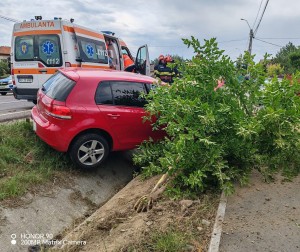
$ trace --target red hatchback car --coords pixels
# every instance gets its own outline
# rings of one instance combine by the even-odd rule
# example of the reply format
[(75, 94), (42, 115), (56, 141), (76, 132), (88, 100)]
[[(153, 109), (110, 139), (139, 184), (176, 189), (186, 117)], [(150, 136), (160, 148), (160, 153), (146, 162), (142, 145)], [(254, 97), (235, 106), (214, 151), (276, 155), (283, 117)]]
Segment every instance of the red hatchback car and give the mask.
[(142, 75), (132, 73), (109, 70), (100, 70), (76, 68), (69, 68), (60, 70), (44, 83), (43, 87), (38, 91), (37, 98), (37, 105), (32, 108), (33, 127), (37, 135), (44, 141), (55, 149), (62, 152), (68, 152), (73, 162), (78, 166), (85, 169), (91, 169), (100, 165), (108, 155), (110, 151), (133, 149), (143, 141), (152, 138), (156, 140), (161, 138), (166, 134), (162, 131), (153, 131), (149, 121), (144, 122), (145, 111), (143, 108), (145, 104), (146, 100), (139, 95), (143, 93), (146, 94), (154, 87), (153, 83), (156, 79)]

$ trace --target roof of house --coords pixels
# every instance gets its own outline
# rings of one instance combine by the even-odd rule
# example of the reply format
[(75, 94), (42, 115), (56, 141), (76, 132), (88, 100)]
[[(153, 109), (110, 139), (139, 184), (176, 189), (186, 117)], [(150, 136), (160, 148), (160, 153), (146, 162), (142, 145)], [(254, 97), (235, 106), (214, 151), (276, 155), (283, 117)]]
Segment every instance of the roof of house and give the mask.
[(0, 46), (0, 55), (8, 55), (9, 56), (10, 55), (11, 47), (7, 46)]

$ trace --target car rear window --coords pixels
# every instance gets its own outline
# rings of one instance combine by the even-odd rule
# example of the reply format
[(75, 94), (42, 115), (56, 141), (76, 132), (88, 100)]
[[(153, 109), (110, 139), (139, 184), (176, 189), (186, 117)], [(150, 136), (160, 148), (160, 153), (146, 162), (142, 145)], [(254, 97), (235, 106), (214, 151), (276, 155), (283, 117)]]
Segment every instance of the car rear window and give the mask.
[(51, 77), (43, 84), (42, 91), (49, 97), (55, 100), (60, 101), (66, 101), (67, 98), (71, 91), (75, 85), (75, 81), (72, 80), (68, 78), (64, 75), (62, 73), (58, 72)]

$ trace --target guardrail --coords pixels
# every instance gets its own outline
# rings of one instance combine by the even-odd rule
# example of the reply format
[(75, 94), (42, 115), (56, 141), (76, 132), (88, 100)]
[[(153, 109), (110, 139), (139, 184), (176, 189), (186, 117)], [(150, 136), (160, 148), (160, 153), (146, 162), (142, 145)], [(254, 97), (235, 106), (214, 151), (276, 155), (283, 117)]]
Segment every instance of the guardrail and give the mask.
[(31, 110), (22, 110), (24, 111), (12, 112), (4, 114), (0, 114), (0, 123), (3, 122), (14, 120), (26, 118), (30, 118), (31, 114)]

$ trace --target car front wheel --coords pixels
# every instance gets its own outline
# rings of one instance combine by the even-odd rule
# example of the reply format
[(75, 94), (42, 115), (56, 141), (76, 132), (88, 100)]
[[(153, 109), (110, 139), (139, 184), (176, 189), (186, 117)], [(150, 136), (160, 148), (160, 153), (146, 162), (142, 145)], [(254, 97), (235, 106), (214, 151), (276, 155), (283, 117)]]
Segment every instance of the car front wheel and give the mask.
[(1, 92), (1, 95), (6, 95), (8, 93), (6, 92)]
[(97, 167), (105, 160), (109, 153), (109, 146), (106, 139), (100, 135), (92, 133), (79, 136), (73, 143), (69, 151), (69, 154), (72, 160), (76, 165), (82, 169), (89, 170), (93, 169)]

